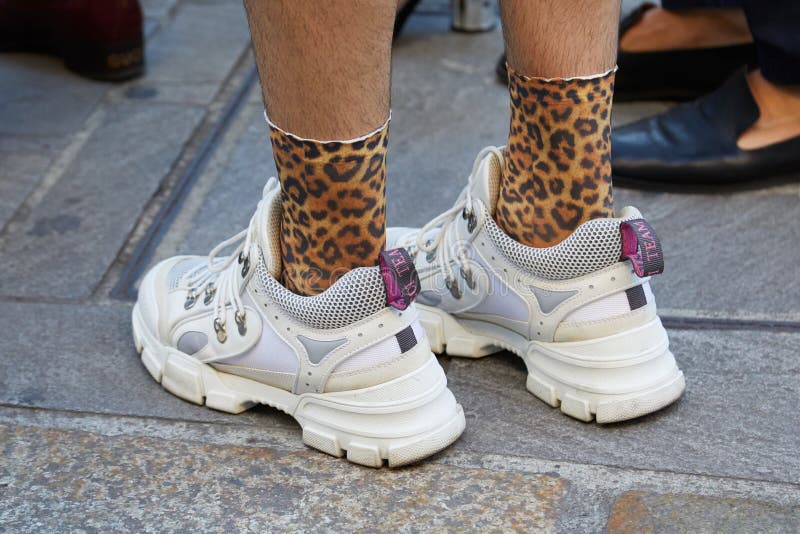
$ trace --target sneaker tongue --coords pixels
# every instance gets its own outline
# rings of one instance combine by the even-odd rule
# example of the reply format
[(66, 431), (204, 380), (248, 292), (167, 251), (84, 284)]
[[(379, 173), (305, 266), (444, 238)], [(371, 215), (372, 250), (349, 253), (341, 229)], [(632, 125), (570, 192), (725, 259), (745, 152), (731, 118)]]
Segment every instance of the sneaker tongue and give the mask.
[(265, 266), (273, 277), (279, 278), (282, 268), (282, 258), (280, 240), (280, 233), (282, 214), (281, 190), (275, 178), (270, 178), (264, 189), (264, 196), (258, 214), (260, 226), (258, 234), (259, 238), (258, 244), (261, 249)]
[(489, 211), (490, 215), (494, 215), (500, 188), (500, 181), (502, 169), (502, 163), (494, 153), (488, 153), (481, 162), (477, 170), (471, 186), (471, 195), (475, 198), (480, 198)]

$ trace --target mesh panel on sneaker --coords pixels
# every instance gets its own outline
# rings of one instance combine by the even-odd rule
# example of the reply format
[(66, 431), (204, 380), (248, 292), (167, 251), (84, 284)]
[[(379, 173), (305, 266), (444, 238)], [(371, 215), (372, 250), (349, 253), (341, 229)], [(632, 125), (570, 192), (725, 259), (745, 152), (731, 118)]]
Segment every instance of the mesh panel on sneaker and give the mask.
[(621, 254), (621, 243), (620, 222), (642, 216), (637, 212), (631, 209), (624, 218), (607, 218), (590, 220), (578, 227), (568, 238), (556, 245), (545, 248), (528, 247), (514, 240), (503, 232), (485, 209), (485, 228), (490, 239), (508, 260), (538, 277), (551, 280), (561, 280), (579, 277), (609, 266), (619, 261)]
[(325, 291), (315, 296), (301, 296), (290, 291), (280, 284), (268, 271), (264, 263), (263, 258), (259, 258), (257, 273), (260, 289), (290, 315), (299, 321), (314, 328), (329, 329), (344, 327), (380, 311), (387, 306), (387, 298), (383, 279), (380, 273), (379, 267), (364, 267), (351, 270)]

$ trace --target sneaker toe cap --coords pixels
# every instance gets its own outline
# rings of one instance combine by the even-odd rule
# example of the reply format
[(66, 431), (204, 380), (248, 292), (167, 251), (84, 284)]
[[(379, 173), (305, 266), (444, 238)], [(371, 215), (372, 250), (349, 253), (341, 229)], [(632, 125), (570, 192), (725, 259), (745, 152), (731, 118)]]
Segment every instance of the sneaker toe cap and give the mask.
[(204, 261), (204, 257), (188, 256), (178, 256), (161, 261), (149, 270), (140, 284), (137, 301), (142, 318), (148, 329), (159, 337), (168, 328), (169, 316), (169, 302), (174, 299), (169, 298), (170, 292), (177, 288), (181, 277), (193, 267)]

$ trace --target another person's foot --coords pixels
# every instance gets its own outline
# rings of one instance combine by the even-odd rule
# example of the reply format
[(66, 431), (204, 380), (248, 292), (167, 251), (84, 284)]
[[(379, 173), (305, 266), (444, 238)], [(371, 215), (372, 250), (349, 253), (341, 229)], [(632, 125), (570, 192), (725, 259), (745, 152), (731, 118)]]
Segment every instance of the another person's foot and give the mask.
[(393, 40), (395, 40), (399, 37), (409, 18), (412, 14), (420, 0), (402, 0), (398, 2), (393, 35)]
[(658, 410), (675, 401), (685, 388), (684, 379), (669, 348), (667, 333), (659, 320), (648, 277), (660, 273), (663, 266), (658, 238), (635, 208), (623, 208), (618, 218), (590, 220), (579, 227), (569, 238), (550, 248), (525, 247), (502, 232), (493, 219), (504, 154), (492, 146), (479, 153), (468, 184), (453, 207), (431, 221), (423, 229), (389, 228), (387, 239), (389, 246), (405, 246), (415, 255), (422, 288), (417, 303), (422, 323), (434, 351), (456, 356), (480, 357), (508, 349), (524, 359), (528, 370), (527, 389), (548, 404), (577, 419), (605, 423), (630, 419)]
[(144, 56), (142, 14), (139, 0), (0, 0), (0, 52), (31, 52), (51, 54), (61, 57), (69, 69), (84, 77), (106, 81), (124, 81), (140, 76), (144, 73)]
[[(398, 466), (419, 460), (447, 447), (461, 435), (465, 425), (464, 413), (447, 387), (445, 375), (432, 353), (413, 303), (414, 292), (397, 290), (416, 280), (411, 259), (401, 250), (385, 252), (381, 267), (353, 269), (321, 294), (306, 298), (287, 291), (277, 280), (281, 268), (280, 249), (281, 194), (277, 182), (271, 179), (247, 230), (220, 244), (208, 257), (177, 256), (159, 263), (144, 277), (132, 315), (134, 342), (148, 371), (168, 391), (191, 402), (234, 414), (264, 403), (292, 415), (303, 428), (303, 442), (312, 447), (366, 466)], [(239, 243), (228, 259), (215, 259), (217, 252)]]
[(677, 106), (661, 114), (616, 128), (612, 133), (612, 163), (614, 184), (653, 189), (704, 189), (709, 186), (736, 185), (760, 186), (800, 178), (800, 87), (783, 87), (770, 83), (757, 71), (746, 74), (743, 69), (717, 90), (697, 100)]
[(743, 10), (715, 8), (671, 11), (645, 3), (625, 18), (620, 25), (620, 36), (615, 94), (615, 101), (654, 100), (691, 100), (716, 89), (735, 71), (745, 65), (755, 65), (755, 49)]
[[(668, 11), (650, 4), (643, 4), (620, 22), (620, 39), (617, 63), (619, 68), (615, 82), (615, 101), (660, 100), (690, 100), (701, 96), (717, 88), (735, 71), (745, 65), (754, 65), (756, 60), (755, 50), (743, 11), (739, 9), (697, 9), (681, 11)], [(503, 84), (507, 83), (506, 55), (502, 55), (496, 66), (497, 79)]]

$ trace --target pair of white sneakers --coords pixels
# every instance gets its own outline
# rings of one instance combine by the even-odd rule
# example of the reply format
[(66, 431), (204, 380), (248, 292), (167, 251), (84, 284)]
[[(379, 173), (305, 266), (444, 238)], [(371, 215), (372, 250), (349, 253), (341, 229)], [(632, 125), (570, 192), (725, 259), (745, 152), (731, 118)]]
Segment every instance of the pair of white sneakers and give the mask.
[[(291, 293), (276, 280), (281, 270), (280, 243), (281, 194), (276, 179), (270, 179), (248, 228), (215, 248), (208, 257), (178, 256), (159, 263), (144, 277), (132, 315), (134, 342), (147, 369), (164, 388), (181, 398), (225, 412), (238, 413), (260, 403), (280, 409), (299, 421), (306, 445), (362, 465), (392, 467), (414, 462), (446, 448), (464, 432), (465, 418), (433, 353), (479, 358), (506, 349), (523, 358), (528, 369), (527, 390), (576, 419), (605, 423), (630, 419), (658, 410), (676, 400), (684, 389), (684, 377), (675, 362), (647, 280), (663, 268), (659, 240), (635, 208), (623, 208), (618, 218), (587, 221), (564, 241), (550, 248), (526, 248), (503, 233), (492, 219), (504, 155), (491, 146), (479, 154), (468, 183), (453, 207), (420, 229), (390, 228), (380, 267), (353, 269), (320, 295), (305, 297)], [(216, 258), (223, 249), (239, 244), (227, 259)]]

